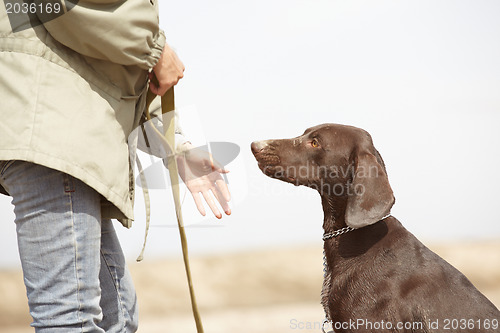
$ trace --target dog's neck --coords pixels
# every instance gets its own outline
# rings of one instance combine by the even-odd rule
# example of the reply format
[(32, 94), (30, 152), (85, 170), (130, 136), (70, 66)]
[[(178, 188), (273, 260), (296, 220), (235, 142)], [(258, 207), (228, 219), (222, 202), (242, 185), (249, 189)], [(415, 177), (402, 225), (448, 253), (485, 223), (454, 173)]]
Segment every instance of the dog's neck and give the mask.
[[(347, 202), (347, 197), (333, 197), (323, 194), (322, 193), (321, 197), (324, 214), (324, 219), (323, 228), (325, 233), (331, 233), (346, 226), (345, 219), (345, 214)], [(335, 246), (332, 245), (333, 240), (337, 238), (333, 238), (324, 242), (324, 263), (325, 277), (322, 291), (321, 302), (325, 311), (326, 317), (329, 321), (335, 318), (333, 303), (331, 303), (331, 295), (330, 291), (333, 283), (331, 276), (334, 259), (336, 256), (334, 252)]]
[(345, 218), (345, 213), (347, 202), (347, 196), (342, 196), (334, 197), (327, 195), (321, 195), (322, 204), (324, 213), (324, 219), (323, 228), (326, 233), (332, 232), (341, 228), (346, 227)]

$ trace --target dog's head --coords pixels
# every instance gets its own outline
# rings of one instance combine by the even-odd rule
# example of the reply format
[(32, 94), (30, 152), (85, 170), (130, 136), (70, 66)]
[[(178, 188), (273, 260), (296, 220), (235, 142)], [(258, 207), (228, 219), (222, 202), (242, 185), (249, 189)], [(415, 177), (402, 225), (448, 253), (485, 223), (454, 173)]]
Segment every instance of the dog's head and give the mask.
[(300, 136), (290, 139), (257, 141), (252, 143), (251, 148), (261, 170), (270, 177), (297, 185), (303, 185), (316, 189), (323, 196), (346, 198), (346, 207), (345, 220), (347, 225), (356, 229), (376, 222), (388, 214), (395, 200), (388, 180), (384, 162), (373, 144), (371, 137), (366, 131), (354, 127), (335, 124), (323, 124), (308, 129)]

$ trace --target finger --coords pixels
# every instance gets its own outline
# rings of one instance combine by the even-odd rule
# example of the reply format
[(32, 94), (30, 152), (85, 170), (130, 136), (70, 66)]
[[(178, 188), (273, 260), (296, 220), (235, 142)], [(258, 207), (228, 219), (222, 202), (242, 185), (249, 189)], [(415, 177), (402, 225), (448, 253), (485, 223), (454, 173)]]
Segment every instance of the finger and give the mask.
[(228, 200), (226, 200), (226, 196), (222, 193), (220, 187), (216, 185), (215, 190), (212, 190), (217, 200), (220, 204), (227, 216), (231, 214), (230, 206), (229, 208)]
[(150, 80), (150, 85), (151, 91), (157, 95), (163, 96), (166, 92), (171, 86), (176, 85), (173, 83), (171, 83), (167, 81), (161, 80), (157, 80), (155, 83), (155, 80)]
[(180, 69), (181, 75), (181, 79), (183, 76), (183, 74), (182, 74), (185, 70), (185, 66), (177, 54), (177, 53), (174, 52), (174, 57), (175, 61), (177, 64), (177, 68)]
[(217, 187), (221, 193), (224, 198), (226, 202), (229, 202), (231, 198), (230, 192), (226, 183), (223, 179), (219, 179), (215, 182), (217, 186)]
[(200, 195), (200, 193), (192, 193), (193, 198), (195, 202), (197, 208), (202, 216), (206, 216), (206, 212), (201, 198)]
[(210, 191), (203, 191), (202, 194), (205, 200), (209, 206), (215, 216), (219, 219), (223, 218), (222, 217), (222, 215), (216, 205), (211, 194), (210, 195)]
[(152, 92), (157, 95), (162, 96), (165, 94), (168, 89), (169, 88), (165, 88), (165, 86), (160, 84), (159, 86), (150, 81), (150, 85), (149, 85)]

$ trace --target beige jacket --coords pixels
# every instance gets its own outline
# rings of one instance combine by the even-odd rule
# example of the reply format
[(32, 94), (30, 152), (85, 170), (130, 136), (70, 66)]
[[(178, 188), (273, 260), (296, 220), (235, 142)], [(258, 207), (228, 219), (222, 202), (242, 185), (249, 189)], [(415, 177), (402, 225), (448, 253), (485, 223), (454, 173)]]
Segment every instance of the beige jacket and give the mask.
[[(0, 0), (0, 160), (22, 160), (37, 163), (69, 174), (83, 181), (102, 195), (102, 217), (120, 219), (125, 226), (129, 227), (133, 216), (133, 187), (129, 161), (127, 138), (138, 123), (144, 107), (144, 98), (147, 87), (147, 72), (157, 63), (165, 42), (164, 33), (159, 29), (157, 0), (80, 0), (77, 6), (55, 19), (41, 24), (32, 14), (30, 27), (15, 33), (7, 14), (4, 0)], [(35, 0), (35, 4), (48, 2)], [(0, 192), (9, 191), (0, 187)]]

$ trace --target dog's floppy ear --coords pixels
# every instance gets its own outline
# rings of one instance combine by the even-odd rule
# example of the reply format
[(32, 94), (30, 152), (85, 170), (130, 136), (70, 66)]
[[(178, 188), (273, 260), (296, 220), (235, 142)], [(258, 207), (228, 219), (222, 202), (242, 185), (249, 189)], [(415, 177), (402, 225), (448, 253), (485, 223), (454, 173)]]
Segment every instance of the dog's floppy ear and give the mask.
[(388, 214), (395, 201), (392, 190), (390, 186), (383, 162), (380, 157), (380, 164), (376, 156), (368, 152), (360, 152), (355, 158), (354, 169), (354, 174), (350, 193), (347, 204), (345, 216), (347, 225), (353, 228), (360, 228), (374, 223), (378, 221)]

